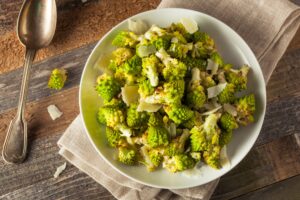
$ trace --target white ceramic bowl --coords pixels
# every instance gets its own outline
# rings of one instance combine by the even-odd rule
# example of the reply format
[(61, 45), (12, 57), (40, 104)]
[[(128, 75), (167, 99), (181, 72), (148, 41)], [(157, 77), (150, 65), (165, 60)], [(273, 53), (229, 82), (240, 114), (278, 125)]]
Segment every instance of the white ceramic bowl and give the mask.
[(234, 66), (240, 66), (244, 64), (250, 65), (252, 70), (250, 72), (247, 92), (255, 93), (257, 104), (257, 110), (255, 114), (255, 123), (246, 127), (242, 127), (235, 131), (233, 138), (227, 148), (228, 155), (231, 165), (220, 170), (216, 170), (207, 166), (201, 167), (201, 173), (193, 177), (187, 176), (181, 173), (171, 174), (166, 169), (161, 169), (151, 173), (147, 172), (146, 167), (142, 166), (125, 166), (114, 159), (114, 149), (109, 147), (106, 142), (104, 126), (99, 125), (96, 119), (96, 115), (101, 102), (94, 88), (96, 79), (100, 72), (93, 66), (101, 54), (110, 53), (113, 49), (111, 42), (118, 31), (128, 29), (127, 19), (116, 26), (104, 36), (97, 44), (87, 60), (81, 79), (80, 88), (80, 111), (89, 139), (94, 147), (102, 158), (114, 168), (122, 174), (140, 183), (154, 187), (175, 189), (192, 187), (202, 185), (220, 177), (236, 166), (247, 154), (255, 142), (258, 136), (262, 126), (265, 113), (266, 103), (266, 94), (265, 85), (261, 69), (252, 51), (243, 39), (234, 31), (229, 27), (220, 21), (208, 15), (195, 11), (184, 9), (170, 8), (168, 9), (158, 9), (145, 12), (135, 15), (130, 19), (138, 19), (146, 21), (149, 24), (156, 24), (162, 27), (167, 27), (173, 22), (177, 22), (183, 17), (193, 18), (198, 24), (201, 30), (208, 33), (215, 40), (218, 50), (224, 58), (226, 62), (234, 64)]

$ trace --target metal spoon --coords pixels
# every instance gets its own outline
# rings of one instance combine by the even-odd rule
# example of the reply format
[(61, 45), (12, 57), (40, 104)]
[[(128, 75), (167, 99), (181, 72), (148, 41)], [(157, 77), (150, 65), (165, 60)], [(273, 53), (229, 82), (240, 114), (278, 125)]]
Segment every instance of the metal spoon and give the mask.
[(8, 163), (21, 163), (25, 159), (27, 150), (27, 124), (24, 117), (24, 109), (26, 100), (30, 70), (33, 61), (37, 50), (46, 46), (49, 45), (55, 33), (57, 17), (56, 4), (55, 0), (25, 0), (23, 4), (18, 18), (17, 29), (18, 36), (20, 41), (26, 48), (24, 68), (17, 112), (16, 116), (10, 123), (3, 147), (2, 154), (4, 160)]

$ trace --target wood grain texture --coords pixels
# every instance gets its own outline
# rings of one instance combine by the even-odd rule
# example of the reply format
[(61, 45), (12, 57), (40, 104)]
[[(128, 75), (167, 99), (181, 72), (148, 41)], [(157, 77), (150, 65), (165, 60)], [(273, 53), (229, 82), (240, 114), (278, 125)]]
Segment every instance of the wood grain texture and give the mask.
[[(32, 67), (27, 102), (34, 101), (57, 93), (57, 91), (47, 88), (48, 80), (52, 70), (55, 68), (63, 68), (67, 70), (68, 74), (68, 78), (64, 87), (63, 90), (78, 86), (84, 65), (90, 53), (95, 45), (95, 42), (77, 49), (58, 56), (55, 56), (41, 62), (37, 63)], [(17, 69), (5, 74), (0, 74), (0, 113), (6, 110), (17, 106), (18, 98), (14, 98), (19, 95), (21, 81), (23, 69)]]
[[(58, 19), (56, 33), (50, 46), (39, 51), (36, 57), (36, 61), (39, 61), (48, 57), (60, 54), (75, 48), (97, 41), (109, 30), (117, 24), (128, 17), (143, 11), (156, 8), (160, 0), (130, 0), (122, 1), (122, 7), (119, 0), (89, 0), (86, 4), (79, 0), (58, 0)], [(20, 67), (23, 65), (23, 61), (24, 49), (16, 37), (15, 26), (18, 12), (21, 6), (22, 0), (1, 0), (0, 5), (0, 31), (0, 73), (7, 72)]]
[(240, 196), (241, 197), (234, 198), (234, 200), (263, 200), (267, 199), (278, 200), (295, 200), (300, 199), (300, 189), (299, 191), (300, 185), (300, 175), (297, 175), (297, 176), (287, 179), (258, 190), (248, 194)]
[(229, 199), (272, 184), (277, 182), (299, 174), (300, 172), (300, 145), (297, 141), (299, 135), (290, 135), (273, 141), (264, 145), (259, 146), (250, 151), (250, 152), (239, 165), (227, 174), (222, 177), (212, 199), (216, 200)]
[(45, 199), (51, 199), (55, 200), (60, 199), (97, 199), (104, 200), (115, 199), (109, 192), (89, 177), (70, 164), (68, 163), (65, 171), (56, 179), (53, 176), (57, 167), (63, 164), (66, 161), (57, 153), (59, 149), (56, 143), (61, 134), (54, 134), (56, 135), (47, 136), (43, 138), (39, 138), (32, 141), (30, 153), (26, 162), (19, 165), (5, 165), (1, 159), (0, 166), (1, 171), (0, 176), (0, 199), (24, 199), (28, 200)]

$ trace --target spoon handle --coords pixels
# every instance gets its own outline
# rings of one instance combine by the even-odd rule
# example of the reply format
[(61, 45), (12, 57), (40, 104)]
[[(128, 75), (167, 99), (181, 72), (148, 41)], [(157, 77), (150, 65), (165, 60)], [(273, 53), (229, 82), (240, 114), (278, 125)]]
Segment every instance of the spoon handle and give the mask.
[(3, 159), (8, 163), (21, 163), (25, 159), (27, 150), (27, 124), (24, 117), (24, 111), (28, 88), (28, 82), (30, 74), (30, 69), (35, 56), (35, 50), (30, 49), (26, 49), (25, 61), (23, 74), (20, 94), (19, 98), (19, 102), (16, 116), (11, 122), (9, 126), (8, 131), (4, 143), (2, 153)]

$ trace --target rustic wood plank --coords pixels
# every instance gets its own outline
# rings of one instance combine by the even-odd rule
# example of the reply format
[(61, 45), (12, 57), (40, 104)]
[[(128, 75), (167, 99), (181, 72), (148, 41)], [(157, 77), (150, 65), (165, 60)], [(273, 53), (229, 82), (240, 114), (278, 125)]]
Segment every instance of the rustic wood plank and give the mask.
[(233, 199), (235, 200), (263, 200), (267, 199), (278, 200), (293, 200), (300, 199), (300, 189), (299, 191), (300, 185), (300, 175), (296, 175), (298, 176), (293, 177), (277, 183), (271, 185), (253, 192), (247, 194), (236, 198)]
[[(78, 0), (58, 0), (58, 22), (55, 36), (50, 46), (41, 50), (37, 53), (36, 60), (39, 61), (48, 57), (53, 56), (84, 45), (97, 41), (109, 30), (119, 22), (137, 13), (156, 8), (160, 0), (144, 0), (140, 1), (132, 0), (123, 1), (121, 6), (119, 0), (91, 0), (86, 3)], [(22, 47), (17, 38), (14, 27), (16, 23), (17, 14), (20, 8), (22, 0), (5, 0), (0, 2), (0, 6), (3, 10), (0, 14), (0, 42), (1, 43), (0, 50), (0, 73), (7, 72), (20, 67), (23, 63), (24, 48)]]
[(0, 176), (0, 199), (56, 199), (100, 199), (102, 200), (115, 199), (108, 191), (82, 172), (72, 165), (68, 163), (66, 169), (57, 179), (53, 178), (53, 175), (57, 167), (63, 164), (66, 161), (57, 153), (59, 149), (56, 143), (61, 134), (56, 134), (49, 137), (39, 138), (32, 141), (31, 148), (27, 161), (19, 165), (5, 165), (1, 159), (0, 164), (1, 171)]
[[(28, 122), (28, 131), (29, 141), (45, 136), (49, 136), (53, 134), (61, 132), (67, 128), (67, 127), (79, 113), (78, 94), (78, 87), (73, 88), (63, 92), (57, 93), (49, 97), (43, 99), (37, 102), (33, 102), (26, 105), (26, 118)], [(12, 109), (5, 113), (0, 114), (0, 144), (3, 144), (7, 129), (11, 119), (15, 116), (16, 110)], [(52, 104), (56, 105), (64, 114), (58, 119), (54, 121), (50, 118), (47, 110), (47, 106)], [(2, 150), (2, 145), (0, 145), (0, 150)]]
[(221, 178), (219, 185), (213, 195), (214, 200), (228, 199), (236, 197), (249, 192), (277, 182), (299, 174), (300, 172), (300, 145), (297, 140), (299, 140), (299, 134), (297, 135), (292, 135), (279, 139), (273, 141), (267, 144), (259, 146), (253, 149), (239, 165), (227, 174)]
[[(68, 78), (65, 86), (63, 90), (71, 88), (79, 85), (80, 79), (84, 65), (91, 51), (95, 47), (95, 42), (77, 49), (58, 56), (52, 57), (51, 58), (35, 64), (32, 68), (31, 73), (27, 102), (35, 101), (35, 100), (55, 94), (57, 91), (47, 88), (47, 83), (52, 70), (52, 69), (57, 68), (63, 68), (67, 70), (68, 74)], [(0, 113), (6, 110), (17, 106), (18, 100), (19, 99), (15, 97), (20, 93), (21, 76), (23, 69), (21, 68), (5, 74), (0, 74)]]

